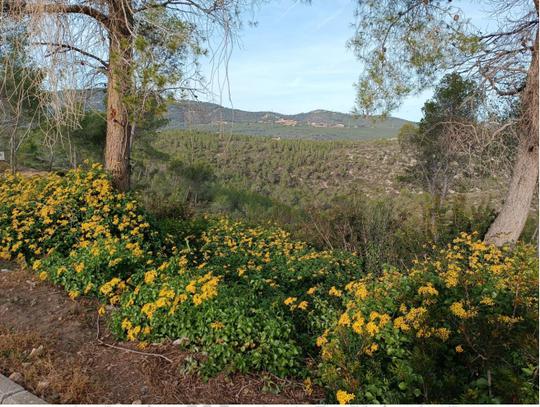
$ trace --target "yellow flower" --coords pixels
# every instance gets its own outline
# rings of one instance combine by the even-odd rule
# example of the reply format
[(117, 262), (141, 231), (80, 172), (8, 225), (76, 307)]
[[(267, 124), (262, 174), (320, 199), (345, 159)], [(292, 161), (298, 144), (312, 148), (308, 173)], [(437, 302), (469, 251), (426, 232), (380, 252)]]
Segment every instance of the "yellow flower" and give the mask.
[(338, 322), (338, 325), (347, 326), (349, 326), (351, 322), (350, 318), (347, 312), (346, 312), (342, 314)]
[(46, 280), (48, 276), (46, 272), (43, 271), (39, 273), (39, 279), (42, 281)]
[(298, 304), (298, 308), (302, 310), (306, 310), (308, 307), (308, 303), (307, 301), (303, 301)]
[(161, 308), (166, 306), (170, 303), (169, 302), (166, 297), (160, 297), (155, 303), (157, 308)]
[(408, 324), (406, 323), (404, 318), (403, 317), (399, 317), (394, 320), (394, 327), (403, 331), (408, 331), (410, 328)]
[(121, 326), (124, 330), (127, 330), (131, 328), (132, 327), (132, 323), (126, 318), (122, 321)]
[(329, 291), (329, 295), (339, 297), (343, 296), (342, 295), (342, 291), (338, 289), (334, 286), (333, 285)]
[(284, 300), (284, 304), (286, 305), (290, 305), (296, 302), (297, 300), (297, 298), (295, 297), (288, 297), (288, 298)]
[(467, 319), (473, 317), (477, 314), (477, 312), (473, 310), (465, 310), (463, 304), (460, 300), (459, 302), (455, 302), (450, 306), (450, 310), (453, 314), (462, 319)]
[(449, 338), (450, 334), (450, 330), (446, 328), (442, 327), (443, 328), (438, 328), (435, 332), (435, 333), (438, 337), (444, 341), (445, 341)]
[(485, 305), (490, 306), (494, 305), (494, 302), (492, 298), (488, 297), (483, 297), (480, 302), (480, 303)]
[(211, 322), (210, 326), (212, 329), (219, 330), (223, 328), (224, 328), (224, 324), (220, 322), (217, 321), (212, 323)]
[(433, 287), (432, 284), (433, 283), (429, 283), (425, 286), (421, 286), (423, 287), (418, 288), (418, 294), (427, 296), (432, 295), (432, 296), (436, 296), (439, 294), (438, 290)]
[(152, 284), (154, 281), (157, 275), (157, 271), (153, 270), (146, 272), (144, 276), (144, 280), (146, 284)]
[(74, 269), (76, 273), (81, 273), (84, 269), (85, 266), (83, 262), (82, 262), (74, 265)]
[(69, 291), (69, 297), (73, 300), (77, 298), (80, 294), (78, 291), (72, 290), (73, 291)]
[(338, 390), (336, 394), (336, 398), (339, 403), (339, 404), (343, 405), (347, 404), (351, 401), (354, 400), (355, 396), (354, 394), (346, 393), (348, 392), (342, 390)]
[(141, 312), (146, 315), (150, 320), (156, 310), (156, 305), (153, 303), (147, 303), (146, 305), (145, 303), (141, 309)]
[(196, 281), (191, 281), (185, 288), (186, 291), (193, 294), (196, 293)]
[(373, 336), (379, 332), (379, 329), (377, 325), (372, 321), (371, 321), (366, 324), (366, 330), (370, 336)]
[(372, 356), (374, 352), (378, 350), (379, 347), (378, 344), (374, 343), (372, 343), (369, 347), (365, 349), (365, 353), (370, 356)]
[(131, 341), (135, 341), (137, 337), (141, 330), (141, 328), (140, 326), (136, 326), (128, 330), (127, 335), (127, 339)]
[(321, 347), (328, 342), (328, 341), (325, 334), (327, 333), (323, 334), (323, 335), (318, 337), (316, 341), (316, 345), (319, 347)]
[(363, 330), (363, 319), (357, 319), (352, 325), (352, 330), (358, 334), (362, 334)]
[(314, 295), (317, 289), (317, 287), (311, 287), (307, 292), (308, 295)]
[(458, 353), (462, 353), (464, 351), (461, 345), (457, 345), (455, 348), (455, 351)]
[(311, 395), (313, 391), (312, 382), (310, 378), (306, 378), (304, 381), (304, 387), (305, 393), (309, 396)]
[(102, 305), (98, 310), (98, 315), (103, 316), (104, 314), (105, 316), (106, 310), (105, 306)]

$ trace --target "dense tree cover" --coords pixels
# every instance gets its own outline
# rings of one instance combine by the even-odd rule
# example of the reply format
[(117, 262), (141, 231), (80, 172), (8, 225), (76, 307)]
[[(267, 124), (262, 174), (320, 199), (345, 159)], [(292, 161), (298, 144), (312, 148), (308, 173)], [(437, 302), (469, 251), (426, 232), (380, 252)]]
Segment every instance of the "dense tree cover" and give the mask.
[(528, 214), (538, 176), (538, 1), (523, 0), (486, 2), (489, 9), (501, 17), (492, 31), (482, 31), (473, 26), (461, 10), (451, 2), (438, 0), (388, 1), (359, 1), (357, 11), (357, 28), (351, 44), (365, 68), (359, 79), (357, 103), (359, 110), (371, 113), (376, 112), (387, 113), (398, 107), (404, 97), (430, 87), (443, 72), (457, 70), (468, 73), (498, 97), (521, 97), (522, 107), (519, 123), (521, 129), (520, 142), (512, 179), (505, 204), (487, 236), (487, 240), (499, 244), (517, 241)]

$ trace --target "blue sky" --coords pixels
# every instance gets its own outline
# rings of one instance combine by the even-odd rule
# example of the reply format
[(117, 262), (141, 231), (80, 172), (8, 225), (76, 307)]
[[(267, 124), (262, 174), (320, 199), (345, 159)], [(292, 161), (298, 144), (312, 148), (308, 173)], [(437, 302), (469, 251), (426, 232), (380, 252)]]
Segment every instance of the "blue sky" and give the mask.
[[(350, 112), (354, 106), (355, 94), (354, 84), (361, 70), (361, 64), (356, 60), (352, 51), (345, 46), (353, 34), (352, 24), (355, 0), (312, 0), (311, 6), (296, 0), (271, 0), (256, 7), (243, 17), (257, 22), (256, 26), (245, 25), (240, 33), (239, 44), (235, 45), (228, 66), (230, 92), (232, 103), (228, 100), (228, 91), (219, 92), (219, 84), (224, 82), (215, 75), (210, 75), (210, 63), (201, 60), (203, 74), (211, 79), (215, 96), (204, 99), (252, 112), (266, 110), (290, 114), (319, 109)], [(432, 92), (427, 90), (420, 95), (408, 98), (400, 109), (393, 113), (394, 116), (416, 121), (421, 118), (421, 108)], [(476, 2), (457, 2), (474, 22), (484, 15)]]

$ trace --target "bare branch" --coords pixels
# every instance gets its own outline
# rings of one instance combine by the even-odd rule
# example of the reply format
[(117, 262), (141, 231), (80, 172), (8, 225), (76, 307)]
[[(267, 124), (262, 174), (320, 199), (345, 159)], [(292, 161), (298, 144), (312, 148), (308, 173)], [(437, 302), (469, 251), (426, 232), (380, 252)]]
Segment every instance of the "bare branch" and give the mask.
[(57, 52), (62, 52), (62, 50), (66, 51), (74, 51), (93, 59), (97, 61), (107, 69), (108, 69), (108, 63), (95, 55), (81, 49), (72, 45), (66, 44), (57, 43), (43, 42), (37, 42), (32, 45), (48, 46), (57, 48), (57, 50), (53, 50), (52, 53)]

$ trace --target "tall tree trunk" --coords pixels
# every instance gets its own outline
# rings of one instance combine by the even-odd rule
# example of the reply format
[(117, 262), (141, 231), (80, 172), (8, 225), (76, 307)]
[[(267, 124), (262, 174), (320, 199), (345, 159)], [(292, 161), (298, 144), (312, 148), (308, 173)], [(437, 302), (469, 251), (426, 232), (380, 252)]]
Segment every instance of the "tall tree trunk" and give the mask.
[(538, 38), (538, 33), (533, 50), (533, 58), (528, 72), (527, 83), (522, 96), (522, 116), (520, 122), (520, 126), (523, 132), (523, 136), (520, 140), (513, 175), (503, 208), (489, 229), (485, 237), (486, 242), (501, 246), (507, 243), (513, 243), (517, 241), (521, 234), (528, 216), (533, 196), (536, 189), (539, 171), (538, 140), (539, 127), (538, 120), (538, 89), (539, 85)]
[(127, 0), (109, 0), (109, 34), (110, 38), (107, 101), (107, 125), (105, 155), (105, 169), (110, 172), (115, 187), (122, 191), (127, 191), (130, 187), (130, 160), (131, 134), (129, 113), (126, 103), (126, 97), (131, 92), (132, 78), (131, 72), (132, 52), (132, 44), (131, 40), (133, 20), (131, 2)]

